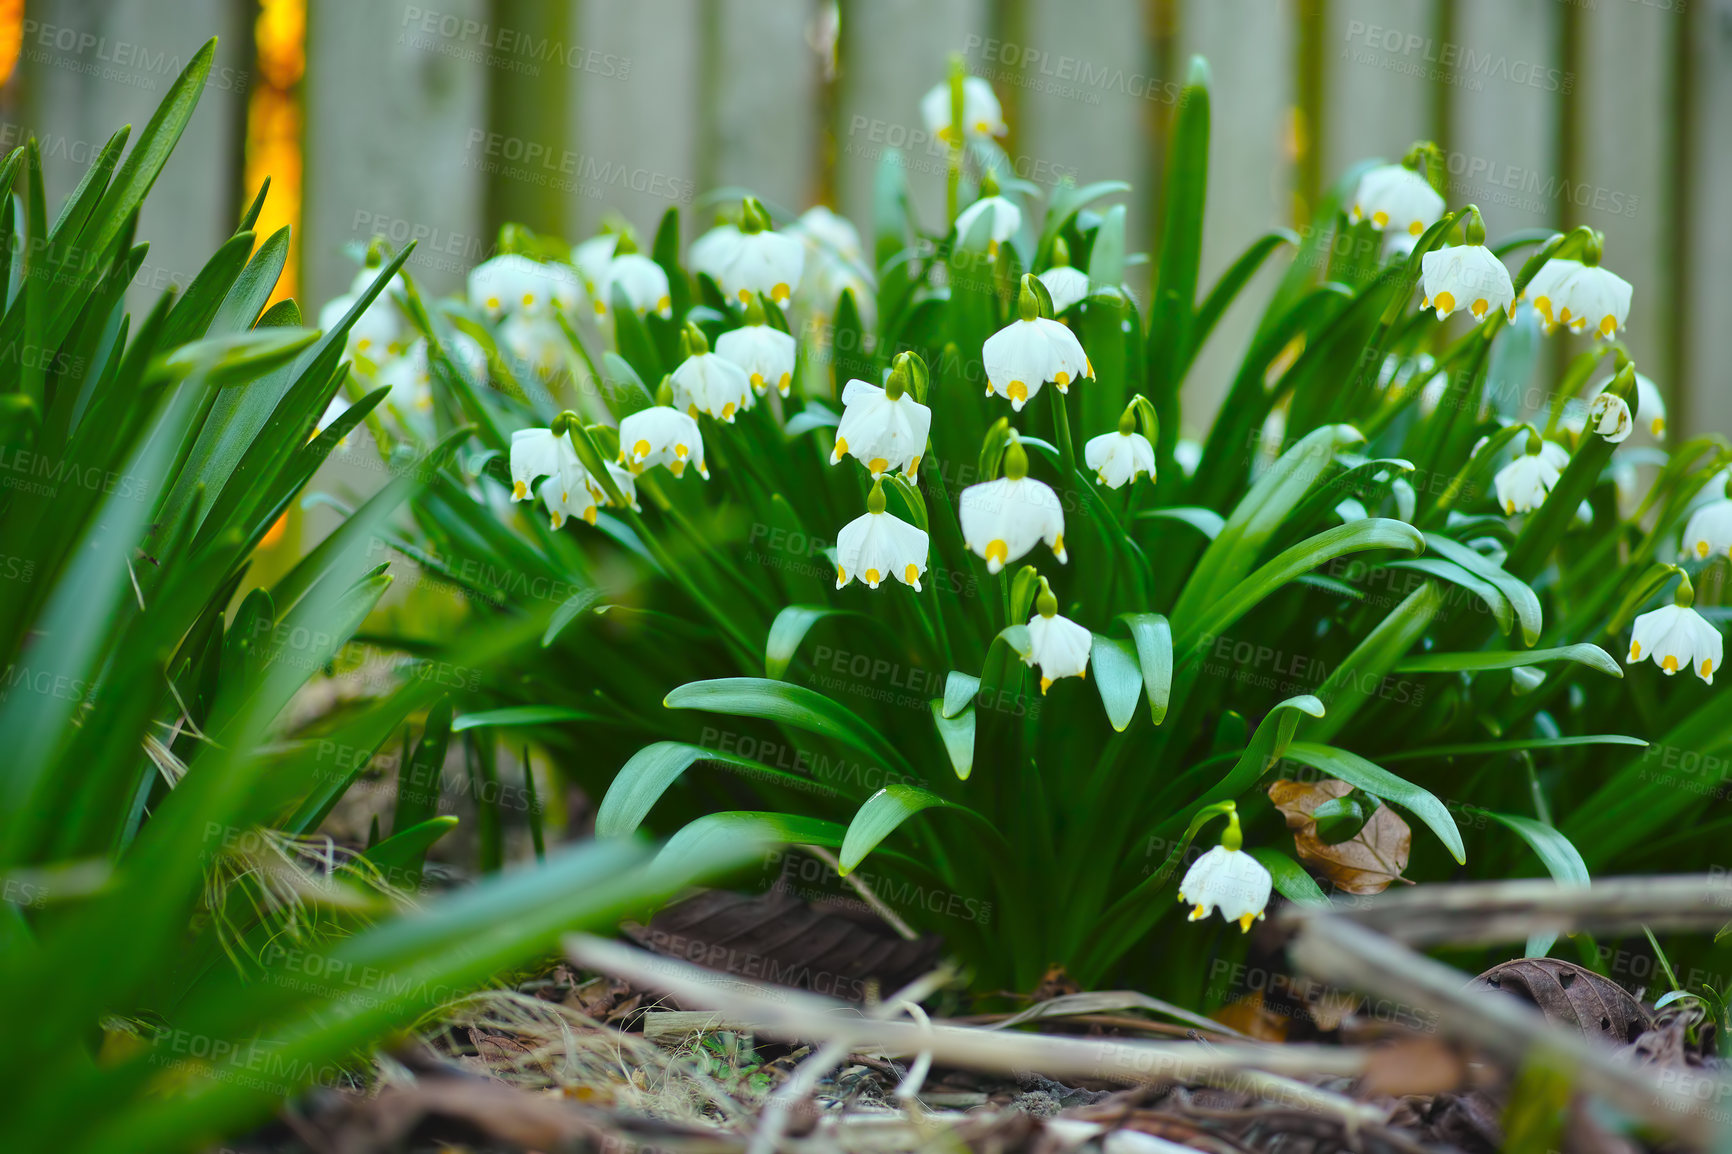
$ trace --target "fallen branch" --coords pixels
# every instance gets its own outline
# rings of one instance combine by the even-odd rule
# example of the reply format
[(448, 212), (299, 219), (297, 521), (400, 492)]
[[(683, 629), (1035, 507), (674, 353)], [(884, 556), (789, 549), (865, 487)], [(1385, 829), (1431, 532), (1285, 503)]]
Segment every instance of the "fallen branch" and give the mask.
[(1386, 1112), (1297, 1080), (1303, 1077), (1364, 1075), (1375, 1055), (1364, 1049), (1297, 1045), (1219, 1044), (1083, 1039), (933, 1024), (928, 1026), (863, 1017), (858, 1007), (805, 992), (762, 985), (601, 939), (575, 934), (564, 939), (566, 954), (574, 963), (676, 997), (682, 1005), (713, 1009), (728, 1026), (790, 1041), (826, 1042), (902, 1057), (927, 1051), (938, 1064), (1017, 1075), (1033, 1071), (1055, 1079), (1082, 1079), (1126, 1084), (1199, 1083), (1230, 1087), (1272, 1102), (1337, 1118), (1349, 1126), (1384, 1122)]
[[(1725, 1113), (1719, 1104), (1732, 1098), (1732, 1083), (1700, 1076), (1683, 1068), (1659, 1070), (1635, 1063), (1609, 1047), (1547, 1021), (1539, 1012), (1515, 997), (1470, 989), (1468, 975), (1416, 952), (1348, 917), (1325, 915), (1304, 918), (1289, 954), (1299, 969), (1329, 984), (1399, 1001), (1410, 1008), (1434, 1014), (1440, 1031), (1469, 1043), (1515, 1070), (1536, 1054), (1569, 1067), (1577, 1087), (1658, 1128), (1698, 1145), (1706, 1145), (1722, 1130)], [(1457, 886), (1456, 891), (1495, 887)]]
[(1289, 905), (1280, 918), (1286, 925), (1298, 927), (1322, 917), (1349, 920), (1409, 945), (1421, 947), (1438, 944), (1487, 945), (1526, 940), (1533, 933), (1617, 935), (1638, 933), (1645, 927), (1658, 931), (1715, 931), (1732, 920), (1732, 878), (1703, 875), (1664, 875), (1595, 881), (1590, 887), (1565, 887), (1544, 879), (1417, 887), (1338, 902), (1330, 908)]

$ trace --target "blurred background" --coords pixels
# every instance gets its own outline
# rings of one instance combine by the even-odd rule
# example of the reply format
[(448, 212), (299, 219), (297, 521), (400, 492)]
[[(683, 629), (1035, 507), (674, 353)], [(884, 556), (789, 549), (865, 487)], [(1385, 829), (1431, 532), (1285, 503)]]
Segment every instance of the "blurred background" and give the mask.
[[(1208, 282), (1254, 237), (1274, 226), (1302, 227), (1320, 191), (1361, 157), (1398, 158), (1416, 138), (1434, 138), (1447, 150), (1450, 204), (1478, 203), (1494, 240), (1517, 229), (1587, 224), (1607, 232), (1606, 264), (1636, 286), (1627, 337), (1640, 367), (1663, 387), (1677, 431), (1732, 430), (1732, 210), (1732, 0), (421, 0), (0, 0), (0, 132), (8, 149), (33, 130), (43, 145), (51, 198), (69, 191), (115, 124), (141, 123), (201, 41), (220, 35), (219, 59), (197, 115), (147, 207), (140, 234), (153, 245), (138, 282), (141, 295), (190, 279), (267, 173), (274, 183), (258, 236), (291, 223), (298, 241), (285, 282), (310, 311), (346, 288), (356, 265), (349, 249), (376, 235), (421, 241), (410, 268), (442, 292), (492, 252), (499, 223), (513, 219), (578, 241), (615, 213), (647, 236), (670, 205), (681, 209), (688, 238), (713, 221), (714, 189), (746, 187), (786, 211), (827, 202), (869, 231), (871, 176), (884, 150), (903, 149), (925, 227), (941, 227), (943, 150), (924, 140), (917, 103), (957, 51), (1003, 102), (1016, 174), (1047, 191), (1063, 181), (1131, 180), (1131, 245), (1146, 246), (1172, 107), (1192, 53), (1213, 66), (1215, 124), (1203, 273)], [(1191, 372), (1186, 431), (1202, 429), (1262, 300), (1250, 291)]]

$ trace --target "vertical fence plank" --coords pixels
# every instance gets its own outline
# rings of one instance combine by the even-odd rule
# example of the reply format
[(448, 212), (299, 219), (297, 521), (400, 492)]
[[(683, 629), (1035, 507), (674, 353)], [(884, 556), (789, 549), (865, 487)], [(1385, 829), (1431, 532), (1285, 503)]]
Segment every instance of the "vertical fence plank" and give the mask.
[(399, 246), (413, 238), (420, 240), (409, 267), (437, 294), (461, 286), (466, 269), (485, 257), (494, 243), (482, 226), (483, 189), (489, 156), (485, 110), (487, 68), (512, 63), (486, 46), (498, 39), (461, 25), (466, 19), (485, 30), (488, 12), (482, 0), (448, 0), (437, 14), (400, 0), (358, 5), (336, 0), (310, 0), (308, 11), (303, 266), (304, 303), (312, 310), (347, 288), (357, 268), (342, 247), (382, 233)]
[(699, 0), (579, 0), (578, 36), (596, 64), (578, 71), (574, 79), (580, 174), (575, 191), (578, 235), (591, 235), (608, 212), (619, 213), (635, 226), (646, 248), (665, 209), (677, 203), (685, 215), (697, 193), (697, 143), (700, 123), (702, 58)]
[[(1350, 166), (1366, 158), (1397, 161), (1415, 141), (1427, 138), (1433, 127), (1433, 105), (1441, 85), (1441, 47), (1434, 35), (1435, 0), (1331, 0), (1323, 46), (1324, 118), (1319, 130), (1323, 167), (1320, 180), (1325, 188), (1333, 185)], [(1385, 46), (1399, 39), (1399, 48), (1392, 52)]]
[(870, 227), (872, 179), (882, 151), (900, 144), (909, 158), (909, 191), (921, 226), (934, 230), (942, 226), (945, 154), (941, 146), (907, 148), (907, 136), (923, 131), (919, 108), (920, 97), (947, 76), (949, 54), (968, 50), (970, 35), (983, 40), (988, 34), (984, 0), (842, 0), (839, 52), (839, 91), (835, 132), (837, 177), (835, 182), (840, 210), (863, 229)]
[[(27, 8), (20, 65), (26, 86), (26, 126), (37, 135), (43, 151), (45, 185), (52, 203), (69, 193), (109, 136), (123, 124), (132, 124), (134, 141), (182, 68), (211, 35), (221, 36), (215, 61), (197, 110), (142, 210), (138, 236), (152, 247), (134, 285), (134, 307), (151, 300), (171, 284), (186, 285), (237, 223), (239, 148), (251, 68), (241, 7), (218, 0), (193, 0), (166, 6), (143, 0), (116, 0), (102, 5), (53, 0)], [(23, 126), (0, 127), (0, 143), (8, 150), (24, 140)]]
[[(1180, 62), (1197, 53), (1207, 57), (1212, 71), (1210, 166), (1199, 291), (1204, 292), (1252, 240), (1270, 228), (1290, 224), (1291, 162), (1287, 138), (1292, 96), (1294, 29), (1285, 9), (1276, 10), (1262, 0), (1187, 0), (1179, 22)], [(1186, 384), (1183, 436), (1199, 436), (1211, 421), (1280, 270), (1271, 261), (1218, 325), (1208, 345), (1199, 353)]]
[(1672, 309), (1673, 287), (1666, 273), (1673, 223), (1668, 219), (1675, 140), (1663, 129), (1676, 13), (1640, 4), (1604, 3), (1578, 11), (1582, 23), (1580, 74), (1573, 77), (1578, 168), (1568, 189), (1572, 223), (1589, 225), (1606, 233), (1605, 264), (1634, 285), (1626, 342), (1639, 366), (1670, 394), (1675, 388), (1675, 358), (1666, 341), (1662, 320)]
[[(1137, 0), (1076, 0), (1066, 4), (1032, 3), (1026, 17), (1027, 44), (982, 44), (969, 54), (970, 69), (1001, 84), (1014, 84), (1020, 89), (1021, 144), (1013, 161), (1019, 175), (1047, 189), (1068, 178), (1078, 185), (1109, 179), (1138, 182), (1147, 164), (1144, 126), (1149, 104), (1177, 91), (1162, 83), (1180, 78), (1151, 76), (1147, 61), (1143, 5)], [(1136, 249), (1146, 245), (1146, 212), (1128, 213), (1129, 244)]]
[(1558, 57), (1564, 7), (1555, 0), (1500, 0), (1458, 6), (1450, 44), (1455, 56), (1449, 75), (1451, 140), (1441, 142), (1448, 153), (1450, 179), (1446, 197), (1451, 206), (1476, 202), (1485, 214), (1489, 234), (1495, 238), (1517, 229), (1561, 226), (1566, 215), (1562, 197), (1558, 104), (1566, 83), (1574, 84)]
[(1679, 252), (1682, 277), (1676, 298), (1681, 312), (1684, 362), (1682, 434), (1688, 435), (1713, 431), (1732, 434), (1732, 389), (1727, 362), (1728, 300), (1732, 298), (1732, 216), (1726, 209), (1732, 202), (1732, 149), (1728, 143), (1727, 115), (1732, 106), (1732, 0), (1704, 0), (1689, 5), (1682, 50), (1690, 55), (1685, 73), (1690, 87), (1682, 95), (1690, 110), (1682, 173), (1689, 184)]
[(706, 128), (699, 192), (724, 185), (751, 189), (764, 200), (798, 214), (812, 203), (817, 170), (819, 55), (807, 38), (818, 11), (810, 0), (770, 4), (757, 0), (713, 0), (717, 34), (703, 47), (712, 57), (706, 70), (716, 89), (702, 103)]

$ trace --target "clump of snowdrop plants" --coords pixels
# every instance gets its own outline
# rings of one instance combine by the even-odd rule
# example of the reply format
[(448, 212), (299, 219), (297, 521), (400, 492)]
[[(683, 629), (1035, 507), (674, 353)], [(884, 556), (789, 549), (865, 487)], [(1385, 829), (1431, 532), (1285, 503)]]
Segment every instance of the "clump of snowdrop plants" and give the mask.
[[(1145, 985), (1196, 972), (1227, 923), (1251, 931), (1271, 901), (1325, 902), (1341, 879), (1267, 800), (1276, 779), (1332, 780), (1352, 789), (1328, 834), (1345, 840), (1384, 807), (1415, 829), (1407, 880), (1678, 868), (1678, 841), (1704, 796), (1665, 779), (1645, 743), (1712, 754), (1732, 743), (1732, 716), (1708, 686), (1720, 660), (1721, 592), (1732, 550), (1727, 441), (1707, 435), (1666, 450), (1662, 403), (1621, 344), (1633, 289), (1615, 274), (1618, 239), (1587, 230), (1502, 240), (1476, 207), (1446, 203), (1440, 152), (1431, 144), (1344, 177), (1306, 233), (1263, 236), (1211, 286), (1197, 277), (1211, 120), (1207, 67), (1197, 60), (1176, 117), (1162, 191), (1109, 182), (1042, 190), (1009, 175), (1000, 107), (987, 82), (955, 73), (916, 103), (948, 154), (944, 218), (916, 219), (899, 155), (886, 155), (869, 235), (823, 206), (801, 213), (746, 197), (578, 242), (512, 229), (461, 299), (423, 309), (439, 435), (468, 427), (469, 446), (415, 505), (414, 557), (476, 596), (472, 612), (515, 615), (548, 588), (562, 601), (539, 658), (462, 709), (503, 710), (595, 799), (599, 835), (666, 834), (671, 858), (758, 828), (785, 842), (825, 847), (911, 922), (942, 935), (984, 988), (1030, 988), (1054, 962), (1086, 985), (1133, 964)], [(1185, 383), (1225, 311), (1262, 308), (1216, 413), (1187, 409)], [(1145, 263), (1126, 250), (1126, 220), (1140, 213), (1158, 239)], [(1240, 295), (1264, 265), (1284, 271), (1260, 307)], [(462, 369), (458, 339), (481, 348), (487, 380)], [(1220, 846), (1197, 841), (1206, 822), (1228, 816)], [(363, 352), (350, 370), (364, 378), (386, 370)]]

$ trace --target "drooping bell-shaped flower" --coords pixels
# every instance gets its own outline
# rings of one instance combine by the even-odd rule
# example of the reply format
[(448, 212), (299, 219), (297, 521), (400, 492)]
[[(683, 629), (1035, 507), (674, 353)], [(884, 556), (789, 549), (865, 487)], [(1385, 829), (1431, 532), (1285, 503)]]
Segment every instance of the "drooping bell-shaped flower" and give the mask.
[(1569, 460), (1569, 453), (1563, 446), (1551, 441), (1541, 441), (1537, 434), (1530, 433), (1528, 451), (1516, 457), (1500, 469), (1493, 479), (1498, 504), (1509, 515), (1531, 511), (1540, 506), (1560, 477)]
[(1035, 610), (1027, 624), (1030, 641), (1030, 651), (1022, 657), (1026, 665), (1039, 668), (1041, 693), (1045, 695), (1054, 681), (1067, 677), (1085, 677), (1092, 647), (1092, 634), (1088, 629), (1057, 613), (1058, 605), (1047, 580), (1043, 575)]
[(793, 336), (767, 323), (764, 310), (758, 297), (753, 296), (747, 306), (744, 325), (723, 334), (717, 340), (716, 350), (718, 355), (738, 365), (746, 371), (753, 390), (761, 396), (773, 385), (783, 397), (789, 394), (797, 352), (797, 344)]
[[(980, 77), (968, 76), (963, 81), (962, 131), (965, 139), (985, 139), (1006, 134), (1008, 130), (1003, 118), (1002, 108), (988, 81)], [(952, 97), (950, 84), (946, 81), (931, 88), (921, 100), (921, 115), (926, 130), (933, 138), (949, 143), (955, 143), (956, 131), (952, 122)]]
[(1225, 921), (1237, 922), (1246, 933), (1254, 920), (1262, 920), (1272, 889), (1272, 877), (1266, 868), (1242, 848), (1242, 836), (1235, 811), (1228, 810), (1229, 824), (1220, 844), (1201, 855), (1189, 868), (1179, 888), (1179, 900), (1194, 906), (1187, 920), (1195, 921), (1205, 918), (1218, 907)]
[(1402, 163), (1372, 168), (1361, 177), (1349, 204), (1349, 219), (1356, 223), (1367, 220), (1377, 231), (1395, 230), (1417, 238), (1442, 217), (1445, 206), (1444, 198), (1436, 192), (1424, 176)]
[(1092, 290), (1090, 279), (1083, 271), (1070, 266), (1068, 245), (1061, 235), (1055, 238), (1053, 244), (1053, 265), (1038, 276), (1051, 299), (1055, 316), (1062, 314), (1075, 304), (1089, 296)]
[[(399, 308), (388, 292), (381, 292), (361, 314), (350, 328), (345, 341), (345, 354), (351, 358), (362, 357), (376, 364), (400, 355), (406, 350), (411, 334)], [(321, 329), (328, 330), (335, 326), (358, 301), (359, 296), (346, 294), (332, 299), (320, 310), (319, 323)]]
[(856, 578), (875, 590), (882, 581), (893, 577), (917, 591), (921, 590), (920, 578), (928, 566), (929, 539), (927, 533), (887, 512), (882, 479), (875, 481), (868, 498), (868, 511), (841, 529), (837, 541), (837, 590)]
[(736, 363), (708, 350), (707, 340), (695, 324), (688, 322), (681, 341), (688, 352), (686, 359), (675, 369), (671, 377), (673, 405), (694, 417), (700, 412), (732, 424), (737, 413), (753, 406), (755, 398), (747, 371)]
[(1598, 265), (1599, 253), (1597, 244), (1591, 244), (1582, 261), (1552, 258), (1542, 266), (1525, 288), (1522, 297), (1530, 301), (1548, 333), (1561, 325), (1573, 332), (1591, 331), (1598, 337), (1611, 338), (1625, 325), (1631, 303), (1632, 289), (1630, 283)]
[(688, 250), (688, 264), (693, 272), (707, 275), (719, 285), (722, 279), (722, 271), (740, 242), (742, 234), (738, 226), (731, 223), (722, 223), (707, 231), (691, 243)]
[(1024, 556), (1035, 544), (1044, 540), (1062, 564), (1065, 560), (1063, 507), (1056, 493), (1048, 486), (1027, 476), (1027, 452), (1014, 435), (1004, 454), (1004, 475), (998, 479), (964, 488), (957, 506), (965, 544), (977, 555), (986, 560), (989, 573), (997, 574), (1004, 566)]
[(659, 465), (667, 467), (676, 478), (681, 476), (689, 463), (707, 480), (709, 475), (705, 464), (703, 439), (697, 423), (689, 414), (671, 406), (671, 381), (665, 379), (658, 392), (658, 405), (630, 414), (621, 420), (619, 428), (620, 460), (634, 475)]
[(756, 199), (748, 197), (744, 202), (738, 238), (724, 248), (718, 245), (718, 282), (725, 295), (745, 305), (753, 294), (760, 294), (781, 305), (788, 304), (799, 287), (805, 259), (804, 247), (799, 239), (772, 231), (769, 214)]
[(1000, 245), (1016, 234), (1022, 223), (1021, 211), (1014, 202), (1000, 195), (996, 179), (989, 170), (981, 179), (979, 199), (960, 212), (955, 221), (955, 242), (959, 247), (967, 243), (978, 219), (984, 216), (988, 218), (987, 231), (987, 255), (995, 258)]
[(1156, 460), (1153, 446), (1146, 436), (1136, 431), (1135, 401), (1122, 414), (1116, 431), (1094, 437), (1085, 444), (1084, 463), (1096, 472), (1098, 482), (1113, 490), (1135, 481), (1138, 474), (1146, 474), (1153, 480), (1156, 474)]
[(1712, 684), (1713, 674), (1723, 658), (1723, 639), (1718, 630), (1693, 608), (1693, 588), (1688, 578), (1680, 573), (1681, 580), (1673, 604), (1641, 615), (1633, 622), (1631, 647), (1625, 663), (1634, 665), (1645, 658), (1651, 660), (1669, 676), (1685, 668), (1693, 670), (1705, 683)]
[(1049, 381), (1064, 393), (1075, 378), (1095, 376), (1092, 365), (1072, 330), (1061, 323), (1041, 316), (1038, 298), (1027, 282), (1034, 278), (1026, 276), (1019, 298), (1019, 318), (983, 342), (983, 360), (988, 380), (987, 395), (997, 394), (1010, 400), (1016, 412)]
[(1508, 310), (1513, 320), (1515, 295), (1512, 280), (1505, 264), (1484, 245), (1484, 227), (1476, 210), (1469, 209), (1465, 244), (1428, 252), (1422, 258), (1422, 309), (1433, 309), (1440, 322), (1459, 309), (1465, 309), (1480, 323), (1494, 311)]
[(1702, 506), (1693, 513), (1683, 533), (1682, 546), (1684, 554), (1699, 560), (1704, 560), (1712, 556), (1725, 556), (1732, 559), (1732, 498), (1722, 497)]
[(849, 381), (843, 392), (844, 409), (829, 463), (835, 465), (846, 455), (853, 455), (864, 464), (875, 479), (887, 471), (900, 470), (909, 477), (915, 477), (927, 445), (932, 416), (930, 408), (918, 402), (909, 388), (908, 371), (899, 364), (893, 367), (884, 389), (858, 379)]
[(670, 287), (666, 273), (655, 261), (637, 252), (629, 236), (620, 236), (617, 241), (616, 254), (609, 262), (606, 281), (598, 286), (593, 298), (596, 315), (603, 316), (612, 307), (614, 290), (618, 289), (635, 313), (644, 314), (652, 311), (663, 317), (670, 317), (672, 312)]
[(537, 478), (546, 478), (538, 492), (546, 500), (551, 492), (555, 500), (549, 501), (550, 512), (556, 505), (582, 513), (583, 502), (592, 486), (592, 480), (578, 457), (567, 432), (556, 433), (546, 428), (516, 430), (512, 436), (509, 465), (513, 483), (512, 501), (521, 501), (528, 498)]

